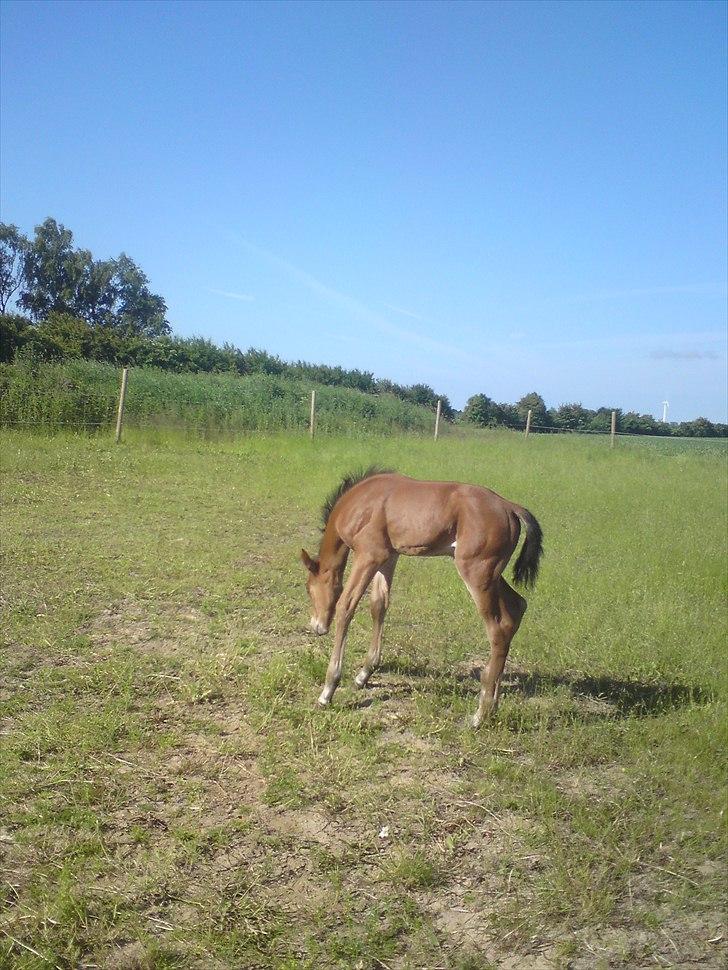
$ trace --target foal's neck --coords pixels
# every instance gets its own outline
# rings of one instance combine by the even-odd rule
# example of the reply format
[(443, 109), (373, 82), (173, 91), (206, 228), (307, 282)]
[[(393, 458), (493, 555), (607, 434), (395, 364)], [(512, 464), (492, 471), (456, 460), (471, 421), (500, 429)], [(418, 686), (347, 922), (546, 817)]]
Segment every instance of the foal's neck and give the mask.
[(326, 525), (322, 538), (319, 553), (319, 569), (324, 570), (330, 570), (340, 574), (344, 569), (348, 557), (349, 549), (341, 539), (330, 518)]

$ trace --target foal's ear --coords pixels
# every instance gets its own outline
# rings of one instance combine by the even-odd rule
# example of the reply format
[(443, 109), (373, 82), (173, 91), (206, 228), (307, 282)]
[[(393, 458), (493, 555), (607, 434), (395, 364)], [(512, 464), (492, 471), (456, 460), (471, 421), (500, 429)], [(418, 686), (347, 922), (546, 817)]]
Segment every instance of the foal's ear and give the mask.
[(311, 557), (305, 549), (302, 549), (300, 556), (302, 562), (308, 571), (315, 575), (319, 570), (319, 562), (315, 559)]

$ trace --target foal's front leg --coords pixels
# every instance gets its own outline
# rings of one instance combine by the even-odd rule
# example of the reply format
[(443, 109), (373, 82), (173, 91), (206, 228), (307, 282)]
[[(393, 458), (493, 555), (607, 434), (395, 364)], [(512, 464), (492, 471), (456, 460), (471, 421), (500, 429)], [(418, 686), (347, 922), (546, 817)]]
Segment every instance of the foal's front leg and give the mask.
[(372, 579), (369, 593), (370, 607), (373, 623), (372, 643), (362, 668), (355, 678), (355, 685), (360, 688), (365, 687), (373, 671), (377, 669), (380, 663), (381, 657), (383, 628), (384, 620), (389, 604), (393, 575), (399, 556), (395, 554), (381, 568)]
[(337, 604), (335, 616), (335, 641), (327, 671), (324, 687), (318, 699), (318, 704), (323, 707), (328, 706), (340, 681), (343, 655), (348, 629), (357, 606), (372, 578), (382, 564), (381, 560), (374, 559), (370, 556), (355, 555), (351, 572)]

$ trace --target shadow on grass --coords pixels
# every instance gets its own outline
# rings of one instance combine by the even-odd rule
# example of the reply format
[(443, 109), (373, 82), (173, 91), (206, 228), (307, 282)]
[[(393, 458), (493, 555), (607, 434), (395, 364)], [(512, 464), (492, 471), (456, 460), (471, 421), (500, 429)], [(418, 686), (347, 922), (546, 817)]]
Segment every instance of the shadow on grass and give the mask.
[[(600, 718), (655, 716), (690, 705), (709, 703), (715, 699), (715, 694), (697, 687), (660, 682), (647, 683), (604, 676), (589, 677), (506, 670), (503, 680), (502, 698), (518, 694), (529, 699), (540, 698), (547, 699), (566, 690), (585, 716)], [(430, 664), (393, 661), (385, 664), (373, 675), (369, 688), (376, 688), (376, 699), (382, 701), (419, 691), (444, 696), (473, 696), (472, 679), (479, 680), (482, 667), (473, 666), (467, 671), (439, 668)], [(365, 693), (353, 706), (366, 707), (373, 701)], [(383, 674), (388, 676), (385, 682), (378, 678)], [(390, 676), (402, 679), (391, 682)]]
[(557, 688), (566, 687), (576, 700), (587, 698), (604, 706), (606, 716), (654, 716), (672, 710), (694, 704), (704, 704), (714, 699), (714, 695), (699, 688), (662, 682), (652, 683), (616, 679), (608, 676), (594, 677), (579, 677), (567, 675), (552, 675), (535, 672), (531, 673), (513, 672), (504, 681), (504, 688), (521, 694), (528, 698), (545, 695)]

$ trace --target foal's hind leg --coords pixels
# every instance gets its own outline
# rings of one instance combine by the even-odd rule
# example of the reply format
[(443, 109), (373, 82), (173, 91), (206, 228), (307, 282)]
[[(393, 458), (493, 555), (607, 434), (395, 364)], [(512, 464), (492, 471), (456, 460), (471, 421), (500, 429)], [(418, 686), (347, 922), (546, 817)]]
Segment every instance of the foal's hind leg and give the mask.
[(498, 704), (501, 679), (512, 639), (517, 631), (527, 606), (526, 600), (519, 594), (501, 577), (497, 584), (497, 611), (484, 616), (487, 631), (491, 646), (491, 653), (487, 666), (481, 670), (481, 689), (478, 708), (473, 719), (473, 727), (479, 727), (483, 719), (494, 713)]
[(373, 623), (373, 634), (372, 643), (362, 668), (355, 678), (355, 685), (360, 688), (365, 687), (372, 673), (380, 665), (384, 617), (389, 605), (391, 586), (394, 571), (399, 557), (394, 555), (381, 567), (372, 580), (370, 588), (370, 607)]
[(481, 688), (478, 707), (473, 719), (473, 727), (478, 728), (484, 719), (494, 713), (498, 703), (500, 683), (512, 639), (517, 631), (527, 606), (526, 601), (501, 576), (496, 579), (489, 578), (489, 571), (486, 564), (476, 567), (462, 567), (459, 563), (458, 568), (473, 598), (484, 621), (491, 648), (490, 656), (487, 665), (481, 669)]

